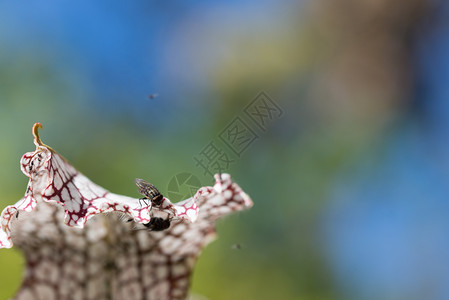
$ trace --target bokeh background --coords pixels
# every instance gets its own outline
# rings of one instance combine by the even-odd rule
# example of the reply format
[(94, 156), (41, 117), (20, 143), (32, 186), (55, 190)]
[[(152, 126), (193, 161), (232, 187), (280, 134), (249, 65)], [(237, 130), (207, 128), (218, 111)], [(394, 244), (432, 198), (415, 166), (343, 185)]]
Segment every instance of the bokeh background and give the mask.
[[(258, 137), (227, 170), (253, 199), (255, 205), (251, 210), (230, 217), (218, 223), (219, 239), (204, 250), (193, 276), (192, 291), (210, 299), (399, 300), (449, 300), (449, 2), (442, 0), (333, 0), (154, 1), (150, 0), (3, 1), (0, 6), (0, 208), (21, 199), (28, 179), (21, 173), (18, 162), (22, 154), (33, 150), (31, 127), (37, 120), (43, 124), (42, 139), (63, 155), (95, 182), (115, 192), (138, 197), (133, 181), (135, 177), (146, 178), (166, 193), (168, 183), (177, 173), (190, 172), (206, 186), (213, 182), (193, 160), (210, 141), (233, 156), (218, 137), (224, 128), (239, 115), (260, 91), (264, 91), (285, 111), (281, 117), (273, 119), (264, 131), (254, 127)], [(10, 298), (20, 285), (24, 259), (16, 249), (0, 250), (0, 299)]]

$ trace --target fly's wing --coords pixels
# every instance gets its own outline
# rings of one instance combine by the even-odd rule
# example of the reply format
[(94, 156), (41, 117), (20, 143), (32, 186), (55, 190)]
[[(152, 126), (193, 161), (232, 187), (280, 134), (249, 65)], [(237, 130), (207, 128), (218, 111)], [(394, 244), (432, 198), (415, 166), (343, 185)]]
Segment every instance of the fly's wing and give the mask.
[(151, 200), (156, 198), (162, 196), (158, 189), (150, 183), (142, 179), (136, 178), (135, 180), (135, 184), (136, 184), (138, 188), (138, 192), (147, 198)]

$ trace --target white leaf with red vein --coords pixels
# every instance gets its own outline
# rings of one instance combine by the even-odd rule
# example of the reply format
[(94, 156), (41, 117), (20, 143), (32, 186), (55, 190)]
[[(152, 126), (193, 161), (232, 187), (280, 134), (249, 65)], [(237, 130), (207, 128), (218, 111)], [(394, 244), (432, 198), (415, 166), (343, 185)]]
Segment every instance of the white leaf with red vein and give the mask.
[[(10, 248), (13, 241), (25, 253), (28, 268), (25, 279), (16, 299), (32, 299), (45, 298), (64, 299), (68, 297), (86, 299), (185, 299), (188, 291), (189, 279), (194, 263), (202, 248), (215, 237), (214, 223), (218, 217), (253, 206), (250, 198), (233, 182), (228, 174), (216, 175), (214, 187), (203, 187), (191, 198), (175, 204), (165, 197), (160, 207), (141, 207), (138, 199), (111, 193), (90, 181), (53, 150), (41, 142), (37, 131), (41, 124), (37, 123), (33, 128), (36, 150), (22, 156), (21, 169), (30, 179), (24, 198), (13, 205), (6, 207), (1, 214), (0, 248)], [(146, 229), (138, 223), (149, 223), (151, 211), (163, 210), (172, 221), (171, 227), (161, 232), (134, 229)], [(117, 218), (106, 212), (115, 212), (131, 216), (135, 222), (124, 222), (122, 217)], [(94, 215), (100, 216), (87, 222)], [(17, 211), (23, 212), (16, 218)]]
[[(33, 128), (34, 140), (36, 151), (24, 154), (20, 162), (23, 173), (30, 178), (25, 197), (15, 204), (6, 208), (2, 214), (2, 226), (3, 232), (0, 237), (0, 247), (11, 247), (9, 222), (12, 214), (19, 210), (30, 211), (34, 209), (37, 200), (41, 199), (45, 201), (61, 204), (65, 209), (65, 223), (70, 226), (82, 228), (88, 219), (96, 214), (117, 211), (128, 213), (137, 223), (148, 223), (150, 219), (150, 213), (151, 205), (143, 208), (137, 199), (112, 193), (92, 182), (69, 164), (66, 160), (53, 150), (41, 142), (37, 131), (40, 126), (37, 122)], [(192, 222), (196, 219), (198, 211), (196, 204), (192, 203), (177, 205), (172, 204), (168, 199), (164, 198), (162, 206), (172, 217), (178, 217)]]

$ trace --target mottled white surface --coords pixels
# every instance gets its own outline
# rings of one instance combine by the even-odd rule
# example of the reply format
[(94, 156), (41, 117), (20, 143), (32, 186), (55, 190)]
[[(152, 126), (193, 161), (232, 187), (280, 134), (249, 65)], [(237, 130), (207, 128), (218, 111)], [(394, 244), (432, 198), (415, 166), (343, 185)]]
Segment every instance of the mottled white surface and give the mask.
[[(187, 299), (190, 276), (201, 249), (215, 237), (215, 222), (218, 217), (253, 206), (250, 198), (225, 174), (215, 176), (216, 182), (213, 187), (203, 187), (193, 197), (174, 205), (165, 197), (161, 207), (173, 220), (170, 228), (161, 232), (148, 231), (142, 224), (149, 221), (152, 206), (141, 208), (137, 199), (110, 193), (78, 172), (62, 157), (39, 140), (36, 124), (33, 130), (35, 137), (36, 151), (25, 154), (21, 161), (22, 171), (31, 179), (24, 198), (4, 210), (1, 215), (0, 248), (10, 248), (13, 243), (22, 250), (26, 258), (26, 269), (22, 286), (15, 298), (20, 300), (31, 299), (85, 299), (89, 300), (124, 299), (130, 300), (139, 299)], [(132, 216), (134, 222), (127, 222), (126, 214)], [(16, 219), (16, 211), (21, 212)]]

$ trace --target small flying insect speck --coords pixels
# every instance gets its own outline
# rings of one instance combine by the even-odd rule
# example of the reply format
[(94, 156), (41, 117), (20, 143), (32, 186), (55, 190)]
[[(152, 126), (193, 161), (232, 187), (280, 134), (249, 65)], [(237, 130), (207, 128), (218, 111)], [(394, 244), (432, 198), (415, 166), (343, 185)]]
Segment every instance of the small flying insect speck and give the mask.
[(146, 197), (142, 199), (139, 200), (145, 200), (145, 198), (151, 201), (152, 204), (156, 206), (160, 206), (162, 204), (163, 198), (162, 194), (161, 194), (157, 188), (150, 183), (142, 179), (136, 178), (135, 180), (135, 184), (136, 184), (138, 188), (138, 192), (144, 196)]
[(152, 100), (153, 99), (159, 96), (159, 94), (158, 93), (155, 93), (151, 94), (147, 97)]
[(234, 249), (241, 250), (242, 248), (241, 244), (237, 244), (239, 243), (232, 245), (232, 249)]

